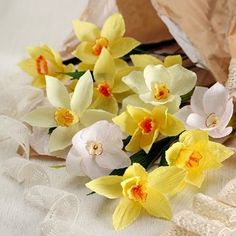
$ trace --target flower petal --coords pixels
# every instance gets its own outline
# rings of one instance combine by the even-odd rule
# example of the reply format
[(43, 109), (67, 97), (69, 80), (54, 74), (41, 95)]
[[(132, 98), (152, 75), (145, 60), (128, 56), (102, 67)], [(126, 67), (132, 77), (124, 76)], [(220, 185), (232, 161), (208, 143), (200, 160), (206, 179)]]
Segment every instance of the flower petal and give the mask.
[(159, 130), (155, 130), (155, 131), (148, 135), (142, 135), (140, 141), (140, 145), (141, 149), (142, 149), (147, 153), (149, 152), (152, 146), (152, 145), (156, 140), (159, 134)]
[(78, 39), (82, 42), (82, 41), (86, 41), (95, 42), (96, 39), (99, 38), (100, 34), (100, 32), (99, 28), (95, 25), (91, 23), (77, 20), (74, 20), (72, 21), (73, 27), (74, 32)]
[(62, 150), (70, 145), (71, 145), (72, 139), (72, 138), (74, 135), (78, 130), (79, 129), (78, 125), (79, 124), (68, 127), (58, 127), (54, 130), (50, 136), (49, 145), (49, 151), (52, 152), (60, 150)]
[(72, 111), (73, 111), (81, 116), (87, 108), (88, 108), (92, 101), (93, 91), (93, 82), (91, 74), (88, 70), (86, 73), (81, 76), (74, 90), (74, 92), (71, 99), (71, 107)]
[(106, 20), (104, 24), (101, 32), (101, 36), (106, 38), (110, 41), (112, 41), (118, 38), (120, 38), (124, 35), (125, 31), (125, 25), (124, 20), (121, 14), (117, 13), (115, 13)]
[(230, 99), (229, 99), (226, 105), (223, 115), (221, 116), (220, 125), (218, 126), (222, 127), (226, 127), (228, 125), (231, 118), (233, 114), (234, 106), (233, 107), (233, 102), (232, 98)]
[(144, 77), (142, 72), (138, 71), (134, 71), (127, 75), (128, 76), (123, 77), (122, 81), (136, 93), (139, 94), (147, 93), (149, 91), (146, 85)]
[(70, 109), (70, 98), (66, 88), (63, 84), (62, 82), (55, 78), (50, 76), (46, 76), (46, 87), (47, 97), (49, 101), (54, 107), (59, 108), (57, 107), (62, 107)]
[(141, 131), (138, 129), (136, 129), (136, 130), (132, 136), (130, 142), (129, 142), (127, 146), (126, 144), (125, 150), (127, 150), (129, 152), (137, 152), (141, 149), (140, 144), (140, 142), (142, 135)]
[(151, 116), (151, 112), (148, 110), (140, 107), (136, 107), (129, 105), (127, 107), (127, 111), (129, 114), (133, 119), (136, 123), (138, 123), (146, 117)]
[(166, 57), (165, 56), (164, 62), (164, 66), (167, 67), (168, 67), (178, 64), (182, 65), (182, 59), (181, 55), (170, 55)]
[(186, 124), (186, 121), (188, 117), (192, 112), (191, 107), (192, 106), (189, 105), (182, 107), (179, 111), (174, 114), (176, 118), (180, 120)]
[(224, 110), (226, 106), (227, 100), (228, 102), (229, 95), (228, 91), (224, 86), (217, 82), (212, 87), (208, 89), (204, 95), (203, 100), (203, 104), (205, 112), (209, 115), (209, 114), (214, 113), (218, 116), (221, 117), (222, 113)]
[(186, 178), (186, 182), (195, 186), (199, 188), (200, 188), (205, 178), (205, 176), (203, 172), (199, 171), (199, 169), (194, 169), (190, 171), (188, 171)]
[(18, 64), (19, 67), (25, 72), (34, 77), (40, 76), (39, 75), (36, 68), (36, 64), (35, 60), (34, 60), (30, 58), (31, 59), (27, 59), (23, 60), (19, 63)]
[(66, 159), (66, 168), (67, 172), (71, 175), (78, 176), (83, 176), (85, 175), (82, 170), (81, 165), (82, 157), (78, 154), (77, 150), (73, 147), (72, 147), (69, 152)]
[(137, 176), (141, 177), (142, 180), (146, 181), (148, 177), (148, 175), (145, 169), (140, 164), (136, 163), (135, 163), (127, 169), (126, 170), (123, 176), (123, 179), (128, 179), (133, 177), (137, 177)]
[(85, 111), (80, 119), (81, 122), (84, 126), (88, 126), (100, 120), (104, 120), (111, 121), (114, 117), (115, 115), (111, 113), (101, 110), (93, 109), (89, 109)]
[(164, 195), (154, 188), (152, 187), (148, 187), (148, 192), (147, 197), (145, 202), (142, 202), (142, 205), (150, 215), (166, 219), (171, 219), (172, 215), (172, 212), (169, 203), (167, 199)]
[(96, 61), (98, 57), (92, 52), (93, 43), (87, 42), (81, 42), (77, 47), (73, 53), (71, 54), (78, 58), (83, 62), (87, 64), (95, 64)]
[(142, 208), (140, 204), (136, 202), (132, 201), (127, 198), (122, 198), (120, 201), (113, 214), (113, 226), (115, 230), (120, 230), (124, 228), (133, 223), (140, 214)]
[(181, 182), (182, 182), (186, 175), (186, 171), (182, 169), (178, 168), (174, 166), (171, 166), (167, 167), (161, 167), (157, 168), (150, 173), (149, 173), (148, 177), (148, 181), (150, 185), (151, 186), (157, 189), (158, 189), (159, 192), (164, 193), (168, 193), (170, 194), (175, 191), (175, 190)]
[(109, 52), (106, 48), (103, 48), (101, 53), (98, 59), (95, 64), (93, 74), (94, 74), (94, 78), (97, 83), (101, 83), (105, 81), (112, 87), (114, 83), (115, 68), (115, 64), (112, 57)]
[(23, 120), (32, 126), (43, 127), (49, 128), (50, 127), (56, 127), (57, 125), (55, 121), (54, 116), (56, 109), (54, 108), (44, 107), (41, 107), (37, 108), (26, 115), (24, 116)]
[(118, 104), (114, 96), (110, 97), (106, 98), (108, 97), (103, 97), (102, 95), (98, 95), (94, 102), (92, 103), (91, 107), (96, 109), (100, 109), (105, 111), (108, 112), (115, 114), (119, 113), (118, 112)]
[(185, 148), (184, 144), (180, 142), (178, 142), (174, 143), (167, 151), (166, 149), (165, 156), (166, 160), (169, 166), (177, 166), (177, 162), (180, 155), (180, 152)]
[(178, 111), (181, 104), (181, 97), (177, 95), (175, 95), (173, 100), (166, 103), (165, 102), (165, 106), (168, 108), (168, 112), (174, 114), (172, 113), (176, 113)]
[(195, 87), (193, 94), (191, 98), (191, 108), (194, 113), (198, 113), (200, 115), (205, 115), (205, 113), (203, 105), (203, 99), (204, 95), (208, 89), (204, 87)]
[(136, 54), (138, 55), (130, 55), (131, 60), (134, 65), (134, 66), (139, 67), (142, 69), (143, 69), (148, 65), (152, 65), (163, 64), (163, 62), (159, 59), (151, 55), (147, 54), (140, 54), (142, 55)]
[(122, 196), (122, 189), (121, 184), (120, 184), (122, 180), (122, 176), (104, 176), (97, 179), (91, 181), (86, 184), (86, 187), (99, 194), (111, 199), (118, 198)]
[(232, 127), (228, 127), (226, 128), (221, 129), (217, 128), (216, 128), (212, 130), (209, 130), (208, 133), (210, 137), (215, 138), (220, 138), (225, 137), (231, 133), (233, 129)]
[(189, 126), (193, 128), (200, 129), (207, 129), (206, 124), (206, 117), (203, 117), (198, 114), (194, 113), (192, 113), (187, 117), (186, 124)]
[(187, 146), (189, 146), (193, 145), (199, 141), (206, 142), (206, 144), (207, 144), (209, 140), (208, 135), (209, 134), (205, 131), (199, 130), (189, 130), (191, 131), (186, 131), (180, 135), (179, 140), (179, 141)]
[(94, 67), (94, 65), (93, 64), (89, 64), (82, 62), (81, 61), (78, 65), (77, 69), (79, 70), (77, 71), (87, 71), (88, 70), (93, 71)]
[(119, 38), (112, 42), (112, 43), (109, 50), (113, 57), (114, 58), (119, 58), (125, 55), (133, 49), (139, 45), (140, 45), (140, 42), (132, 38), (128, 37), (123, 37), (125, 38)]
[(182, 67), (182, 66), (178, 64), (170, 67), (168, 67), (168, 71), (171, 76), (171, 84), (170, 91), (172, 94), (181, 95), (179, 96), (184, 95), (191, 91), (194, 87), (196, 83), (197, 79), (197, 77), (195, 73)]

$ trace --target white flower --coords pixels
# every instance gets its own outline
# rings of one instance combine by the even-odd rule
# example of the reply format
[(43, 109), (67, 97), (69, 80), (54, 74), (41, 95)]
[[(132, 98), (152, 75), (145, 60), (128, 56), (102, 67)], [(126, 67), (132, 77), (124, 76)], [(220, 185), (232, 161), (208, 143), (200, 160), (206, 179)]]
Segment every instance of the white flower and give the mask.
[(196, 87), (193, 94), (191, 98), (191, 105), (184, 107), (175, 114), (180, 119), (186, 124), (186, 128), (191, 129), (197, 129), (208, 130), (209, 136), (216, 138), (220, 138), (226, 136), (232, 132), (232, 127), (227, 127), (233, 113), (233, 103), (232, 98), (230, 98), (227, 90), (224, 86), (217, 82), (212, 87), (208, 89), (203, 87)]
[(73, 175), (78, 176), (82, 176), (86, 175), (92, 179), (109, 174), (112, 170), (127, 167), (132, 164), (127, 154), (122, 150), (123, 146), (122, 138), (124, 138), (122, 133), (119, 127), (104, 120), (103, 121), (99, 121), (92, 125), (88, 127), (81, 130), (73, 137), (72, 142), (73, 145), (68, 154), (66, 161), (66, 167), (68, 172)]
[(124, 83), (126, 83), (137, 95), (135, 98), (132, 94), (132, 99), (131, 104), (135, 105), (133, 100), (137, 99), (136, 103), (139, 105), (141, 100), (143, 103), (155, 106), (160, 105), (164, 105), (168, 107), (170, 112), (176, 112), (178, 109), (181, 102), (181, 96), (187, 93), (193, 89), (196, 83), (197, 78), (195, 73), (191, 71), (186, 69), (180, 65), (177, 64), (167, 68), (162, 65), (149, 65), (145, 67), (144, 72), (136, 71), (132, 72), (127, 76), (123, 78)]

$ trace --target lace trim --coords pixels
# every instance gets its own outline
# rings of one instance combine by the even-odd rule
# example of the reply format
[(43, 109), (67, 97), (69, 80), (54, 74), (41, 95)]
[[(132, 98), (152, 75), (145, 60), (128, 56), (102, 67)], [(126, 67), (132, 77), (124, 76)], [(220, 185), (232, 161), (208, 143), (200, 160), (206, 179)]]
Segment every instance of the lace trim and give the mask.
[(229, 69), (228, 79), (225, 84), (225, 87), (228, 89), (231, 96), (236, 96), (236, 58), (232, 58), (230, 62)]

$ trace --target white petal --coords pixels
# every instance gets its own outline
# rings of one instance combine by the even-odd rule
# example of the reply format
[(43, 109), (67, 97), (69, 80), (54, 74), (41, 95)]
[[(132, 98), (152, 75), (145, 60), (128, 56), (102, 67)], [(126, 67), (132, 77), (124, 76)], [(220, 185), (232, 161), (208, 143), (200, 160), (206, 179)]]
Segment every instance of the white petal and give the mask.
[(50, 76), (46, 76), (46, 87), (47, 97), (49, 101), (53, 106), (58, 108), (59, 107), (69, 108), (70, 110), (70, 98), (66, 88), (63, 84), (62, 82), (55, 78)]
[(204, 95), (208, 89), (204, 87), (195, 87), (195, 89), (191, 98), (191, 108), (194, 113), (197, 113), (201, 115), (205, 114), (203, 104), (203, 99)]
[(180, 65), (178, 64), (168, 67), (168, 71), (171, 76), (171, 84), (170, 91), (172, 94), (181, 95), (179, 96), (186, 94), (191, 91), (194, 87), (196, 83), (197, 79), (197, 77), (195, 73), (191, 71), (186, 69)]
[(191, 127), (199, 129), (205, 129), (207, 128), (205, 124), (206, 119), (198, 114), (196, 113), (191, 113), (188, 117), (186, 121), (186, 124)]
[(80, 115), (82, 115), (84, 111), (88, 108), (92, 101), (93, 91), (93, 82), (91, 74), (88, 70), (83, 76), (81, 76), (75, 88), (73, 95), (71, 99), (71, 107), (73, 111)]
[(148, 65), (144, 70), (144, 76), (146, 84), (149, 90), (152, 90), (154, 84), (159, 83), (163, 83), (168, 87), (166, 88), (170, 88), (171, 84), (170, 82), (171, 77), (169, 73), (168, 72), (167, 68), (166, 68), (162, 65), (158, 65), (154, 66), (152, 65)]
[(87, 127), (88, 126), (100, 120), (106, 120), (110, 121), (116, 116), (113, 114), (102, 110), (92, 109), (87, 109), (83, 114), (80, 120), (83, 125)]
[(166, 103), (165, 105), (168, 109), (168, 112), (174, 114), (172, 113), (176, 113), (179, 109), (181, 102), (181, 97), (179, 96), (174, 96), (174, 99), (171, 101)]
[(136, 93), (138, 94), (142, 94), (148, 92), (148, 89), (146, 85), (143, 73), (139, 71), (134, 71), (127, 75), (128, 76), (123, 77), (122, 81)]
[(131, 165), (131, 161), (127, 154), (124, 151), (120, 150), (117, 151), (112, 153), (108, 153), (107, 154), (106, 149), (104, 149), (104, 155), (98, 156), (96, 157), (96, 161), (98, 164), (100, 166), (104, 168), (113, 170), (114, 169), (118, 169), (127, 167)]
[(177, 97), (174, 95), (169, 95), (166, 99), (162, 99), (158, 100), (154, 98), (154, 96), (152, 92), (150, 92), (143, 94), (139, 95), (140, 98), (143, 102), (151, 104), (155, 106), (161, 105), (165, 104), (169, 102), (171, 102)]
[(176, 118), (177, 118), (182, 121), (185, 125), (187, 124), (186, 121), (189, 115), (192, 113), (191, 106), (183, 106), (185, 107), (181, 108), (178, 112), (174, 114)]
[(56, 127), (57, 125), (55, 121), (54, 116), (56, 109), (54, 108), (44, 107), (40, 107), (36, 109), (24, 116), (23, 120), (29, 124), (33, 126), (49, 128), (50, 127)]
[(83, 176), (85, 175), (82, 170), (81, 165), (82, 158), (74, 147), (72, 147), (69, 152), (66, 159), (66, 169), (70, 175), (79, 176)]
[(221, 117), (220, 123), (219, 126), (223, 128), (225, 128), (228, 124), (233, 114), (234, 108), (233, 101), (231, 98), (227, 103), (225, 109), (225, 110), (222, 116)]
[(205, 112), (209, 115), (209, 114), (214, 113), (218, 116), (221, 117), (221, 115), (224, 110), (229, 97), (228, 91), (227, 90), (224, 86), (217, 82), (210, 88), (207, 91), (204, 95), (203, 100), (203, 104)]
[(214, 128), (216, 129), (210, 130), (208, 132), (209, 136), (213, 137), (214, 138), (220, 138), (224, 137), (228, 135), (232, 132), (232, 127), (228, 127), (224, 129), (220, 129)]

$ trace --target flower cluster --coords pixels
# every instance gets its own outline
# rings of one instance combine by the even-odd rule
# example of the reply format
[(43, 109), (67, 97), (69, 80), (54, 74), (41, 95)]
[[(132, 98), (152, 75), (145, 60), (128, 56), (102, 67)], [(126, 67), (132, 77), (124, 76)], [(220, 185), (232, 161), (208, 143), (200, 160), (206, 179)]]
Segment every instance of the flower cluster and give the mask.
[[(170, 219), (172, 215), (168, 197), (180, 192), (188, 183), (200, 188), (204, 180), (205, 171), (221, 167), (223, 161), (232, 155), (233, 151), (209, 137), (214, 138), (220, 138), (229, 135), (233, 129), (229, 125), (233, 112), (233, 102), (226, 88), (217, 82), (211, 88), (201, 87), (195, 87), (197, 80), (196, 74), (182, 66), (182, 59), (180, 55), (169, 55), (163, 61), (153, 55), (145, 54), (135, 54), (135, 50), (140, 44), (137, 40), (125, 36), (125, 26), (123, 18), (118, 12), (108, 18), (101, 30), (94, 24), (77, 20), (73, 21), (74, 31), (80, 42), (72, 54), (81, 62), (77, 65), (66, 65), (57, 52), (45, 45), (29, 49), (30, 58), (18, 63), (21, 69), (33, 77), (32, 85), (45, 90), (46, 97), (45, 102), (26, 115), (23, 120), (32, 126), (41, 127), (49, 130), (49, 153), (68, 149), (65, 166), (69, 174), (76, 176), (87, 176), (92, 180), (86, 184), (88, 188), (97, 193), (111, 199), (119, 198), (121, 199), (113, 215), (113, 225), (116, 230), (120, 230), (132, 223), (139, 215), (143, 207), (151, 216)], [(148, 173), (149, 168), (154, 167), (158, 161), (159, 165)], [(183, 101), (185, 96), (190, 95), (191, 99)]]

